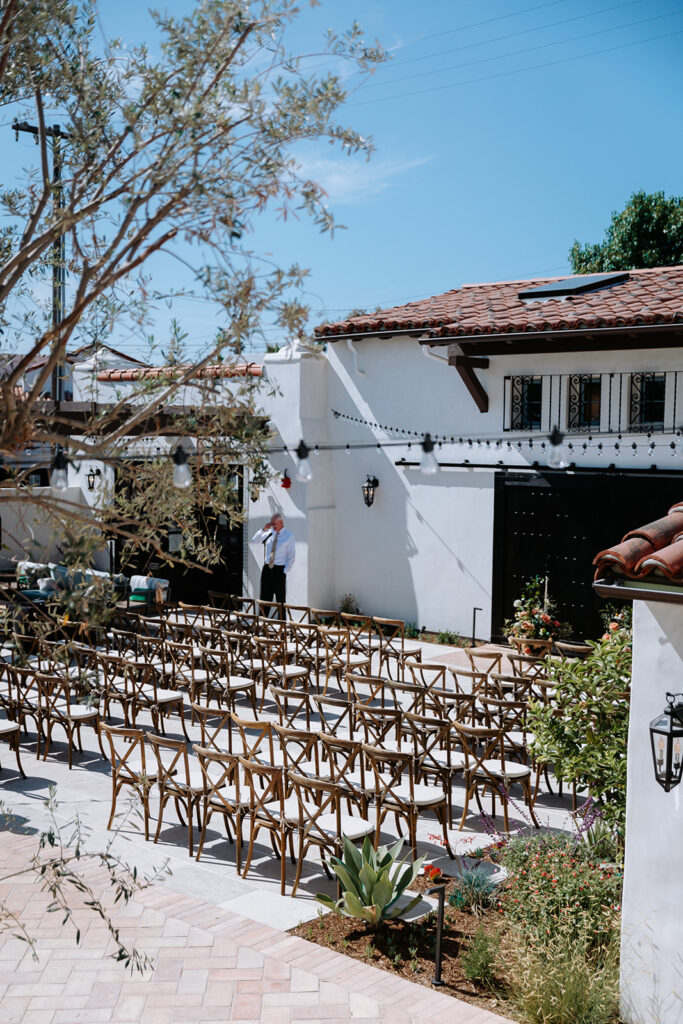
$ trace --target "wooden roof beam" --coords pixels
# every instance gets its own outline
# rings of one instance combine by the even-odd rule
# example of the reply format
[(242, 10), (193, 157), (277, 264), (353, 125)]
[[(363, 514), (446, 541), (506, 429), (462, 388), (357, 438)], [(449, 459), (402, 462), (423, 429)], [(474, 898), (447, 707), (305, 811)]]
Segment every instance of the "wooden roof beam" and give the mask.
[(489, 406), (488, 395), (475, 373), (475, 369), (486, 369), (489, 365), (489, 359), (485, 357), (475, 357), (464, 354), (460, 345), (456, 343), (449, 345), (448, 363), (456, 368), (468, 391), (474, 400), (480, 412), (484, 413), (488, 412)]

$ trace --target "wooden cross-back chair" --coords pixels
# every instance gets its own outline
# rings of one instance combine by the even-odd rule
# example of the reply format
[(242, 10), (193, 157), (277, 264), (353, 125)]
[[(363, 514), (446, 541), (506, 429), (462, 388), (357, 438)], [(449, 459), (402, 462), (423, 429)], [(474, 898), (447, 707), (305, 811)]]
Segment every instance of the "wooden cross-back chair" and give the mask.
[(149, 840), (149, 793), (157, 778), (156, 771), (147, 765), (145, 741), (145, 734), (143, 730), (121, 727), (113, 727), (100, 720), (98, 726), (100, 734), (108, 744), (112, 774), (112, 795), (111, 810), (107, 829), (111, 829), (115, 818), (118, 795), (123, 787), (128, 787), (138, 794), (143, 808), (145, 840)]
[(335, 678), (339, 691), (342, 692), (342, 682), (349, 672), (360, 674), (364, 672), (369, 675), (371, 660), (369, 655), (359, 653), (352, 650), (348, 630), (320, 626), (319, 633), (324, 650), (324, 660), (323, 667), (325, 674), (325, 680), (322, 693), (326, 694), (332, 677)]
[(340, 786), (344, 795), (348, 792), (350, 799), (360, 807), (362, 815), (366, 817), (368, 796), (362, 744), (352, 739), (320, 732), (318, 736), (321, 756), (320, 763), (320, 777), (332, 781)]
[(73, 748), (76, 741), (79, 750), (83, 753), (81, 727), (86, 724), (93, 729), (103, 757), (106, 757), (102, 745), (98, 727), (100, 713), (99, 704), (90, 705), (77, 702), (81, 692), (64, 680), (49, 676), (37, 675), (38, 705), (38, 732), (42, 739), (43, 760), (46, 760), (50, 747), (54, 728), (58, 726), (62, 728), (66, 736), (68, 752), (68, 767), (72, 769)]
[(497, 796), (502, 801), (505, 831), (509, 833), (508, 792), (510, 785), (517, 782), (522, 786), (529, 812), (535, 826), (539, 827), (533, 808), (533, 797), (530, 784), (531, 770), (529, 766), (505, 758), (505, 732), (499, 728), (482, 726), (468, 726), (455, 722), (454, 726), (460, 739), (465, 759), (464, 775), (466, 792), (460, 830), (465, 826), (470, 800), (474, 795), (481, 809), (479, 792), (489, 790), (492, 801), (492, 816), (495, 816), (495, 803)]
[(344, 737), (351, 737), (354, 731), (353, 708), (353, 703), (343, 698), (312, 694), (311, 699), (313, 704), (316, 708), (320, 721), (320, 729), (327, 734)]
[(361, 703), (371, 705), (379, 703), (383, 707), (386, 702), (386, 687), (387, 681), (383, 678), (347, 672), (345, 676), (348, 699), (353, 703)]
[(231, 716), (233, 722), (237, 729), (240, 743), (242, 748), (240, 754), (250, 761), (257, 761), (273, 766), (281, 767), (283, 759), (282, 753), (279, 748), (276, 749), (273, 740), (273, 722), (262, 720), (241, 718), (232, 711)]
[(311, 717), (311, 696), (307, 690), (301, 689), (282, 688), (271, 684), (269, 691), (270, 695), (275, 703), (280, 725), (289, 728), (304, 728), (310, 731)]
[(413, 856), (417, 857), (417, 822), (420, 815), (428, 810), (434, 813), (442, 826), (443, 843), (450, 857), (454, 857), (448, 838), (448, 822), (449, 806), (446, 796), (434, 787), (415, 781), (413, 753), (406, 751), (391, 751), (368, 744), (363, 744), (363, 752), (374, 780), (374, 802), (376, 814), (375, 844), (379, 843), (382, 825), (388, 814), (395, 815), (397, 829), (401, 819), (407, 824), (409, 843)]
[(211, 748), (194, 745), (193, 752), (201, 771), (203, 784), (201, 826), (200, 838), (196, 856), (198, 862), (205, 843), (207, 827), (213, 815), (218, 814), (223, 817), (228, 841), (233, 842), (230, 825), (234, 828), (236, 840), (236, 869), (239, 874), (241, 867), (241, 810), (239, 782), (239, 761), (236, 756)]
[(454, 778), (464, 771), (465, 759), (452, 723), (450, 720), (404, 712), (404, 724), (409, 732), (407, 741), (413, 752), (415, 777), (419, 780), (434, 780), (441, 786), (447, 802), (449, 827), (452, 822), (452, 787)]
[(392, 751), (401, 750), (402, 730), (402, 713), (400, 709), (387, 707), (381, 708), (373, 707), (363, 704), (353, 704), (353, 712), (356, 726), (365, 743), (376, 747)]
[(422, 647), (420, 643), (405, 639), (405, 621), (398, 619), (381, 618), (374, 616), (373, 621), (378, 632), (380, 641), (379, 658), (379, 675), (386, 675), (392, 678), (391, 667), (393, 662), (396, 672), (396, 678), (403, 680), (405, 671), (405, 663), (407, 659), (415, 661), (421, 660), (422, 654)]
[(286, 847), (289, 840), (290, 855), (294, 864), (293, 831), (298, 825), (298, 808), (293, 800), (285, 804), (283, 772), (281, 768), (240, 757), (239, 761), (245, 786), (244, 801), (248, 808), (245, 812), (248, 817), (249, 834), (247, 854), (242, 876), (246, 878), (251, 864), (256, 841), (260, 833), (265, 830), (268, 834), (273, 849), (280, 862), (280, 891), (284, 896), (286, 883)]
[(485, 647), (467, 647), (463, 649), (473, 671), (487, 675), (492, 672), (498, 672), (500, 669), (503, 652), (499, 650), (495, 650)]
[(298, 804), (298, 819), (297, 823), (298, 851), (296, 872), (291, 895), (296, 893), (307, 856), (313, 847), (318, 849), (322, 863), (327, 875), (331, 876), (325, 856), (341, 856), (343, 836), (354, 843), (374, 832), (374, 825), (359, 813), (355, 815), (342, 812), (341, 801), (346, 800), (348, 808), (350, 799), (348, 791), (343, 793), (341, 787), (334, 782), (308, 778), (290, 770), (288, 777)]
[(193, 721), (199, 725), (201, 740), (199, 746), (221, 752), (227, 752), (232, 753), (232, 728), (233, 724), (231, 708), (215, 708), (192, 701), (191, 707)]
[(233, 666), (231, 654), (228, 648), (221, 649), (209, 648), (199, 645), (197, 649), (199, 654), (200, 666), (206, 674), (203, 682), (196, 683), (194, 688), (195, 700), (201, 692), (209, 705), (212, 700), (235, 711), (238, 697), (245, 698), (250, 701), (254, 714), (256, 713), (255, 690), (255, 681), (248, 675), (239, 675), (233, 672)]
[(199, 766), (194, 758), (189, 757), (186, 741), (148, 733), (147, 739), (155, 756), (157, 765), (157, 783), (159, 790), (159, 807), (157, 827), (154, 842), (158, 841), (163, 821), (164, 810), (169, 800), (173, 799), (180, 824), (187, 824), (189, 856), (193, 856), (193, 812), (197, 819), (197, 829), (201, 829), (199, 806), (204, 794), (204, 785)]
[[(292, 770), (308, 776), (318, 777), (320, 768), (317, 734), (304, 730), (285, 727), (274, 723), (273, 731), (279, 742), (279, 746), (283, 756), (283, 767), (286, 772)], [(285, 796), (289, 796), (289, 787), (285, 784)]]

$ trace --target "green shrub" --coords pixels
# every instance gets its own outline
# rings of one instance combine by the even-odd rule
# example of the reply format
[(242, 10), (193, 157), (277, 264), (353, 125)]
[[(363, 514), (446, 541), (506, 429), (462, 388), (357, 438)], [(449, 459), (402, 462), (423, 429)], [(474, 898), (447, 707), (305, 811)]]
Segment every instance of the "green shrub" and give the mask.
[(468, 947), (460, 956), (460, 960), (465, 977), (470, 981), (486, 987), (491, 987), (495, 980), (499, 951), (499, 942), (497, 938), (493, 938), (487, 934), (481, 925), (480, 925), (472, 938)]
[(520, 936), (514, 952), (508, 960), (512, 982), (512, 999), (523, 1019), (531, 1024), (614, 1024), (618, 1021), (619, 979), (617, 940), (613, 939), (601, 958), (597, 961), (590, 954), (583, 941), (561, 934), (554, 937), (547, 945), (527, 947), (524, 936)]
[[(329, 862), (341, 884), (342, 896), (336, 903), (326, 894), (316, 894), (316, 901), (339, 915), (364, 920), (375, 926), (381, 921), (395, 918), (416, 906), (422, 898), (419, 894), (402, 907), (397, 907), (397, 902), (408, 886), (414, 881), (426, 857), (421, 857), (407, 867), (405, 861), (396, 863), (404, 842), (401, 838), (390, 848), (379, 846), (376, 852), (367, 836), (360, 851), (347, 837), (343, 836), (343, 859), (332, 857)], [(389, 870), (395, 866), (392, 876)]]
[(592, 860), (589, 846), (572, 837), (547, 834), (512, 840), (500, 858), (508, 871), (508, 878), (500, 888), (500, 911), (511, 921), (515, 923), (531, 944), (538, 942), (543, 945), (559, 935), (572, 942), (584, 942), (588, 950), (597, 951), (610, 945), (618, 930), (622, 883), (622, 872), (613, 866)]
[(628, 693), (631, 675), (631, 632), (615, 621), (602, 640), (590, 644), (592, 651), (585, 659), (557, 659), (548, 661), (548, 676), (558, 685), (552, 706), (531, 701), (529, 708), (528, 727), (534, 738), (532, 749), (536, 761), (552, 764), (556, 778), (586, 788), (599, 807), (606, 823), (617, 829), (622, 836), (625, 822), (626, 756), (629, 710)]
[(494, 882), (480, 871), (469, 869), (465, 869), (458, 875), (449, 898), (449, 904), (456, 908), (478, 914), (484, 909), (490, 906), (493, 901), (497, 886)]
[(404, 633), (405, 639), (417, 639), (421, 637), (421, 632), (415, 622), (405, 624)]
[(462, 644), (461, 638), (459, 634), (453, 631), (447, 630), (439, 632), (435, 641), (439, 644), (461, 646)]

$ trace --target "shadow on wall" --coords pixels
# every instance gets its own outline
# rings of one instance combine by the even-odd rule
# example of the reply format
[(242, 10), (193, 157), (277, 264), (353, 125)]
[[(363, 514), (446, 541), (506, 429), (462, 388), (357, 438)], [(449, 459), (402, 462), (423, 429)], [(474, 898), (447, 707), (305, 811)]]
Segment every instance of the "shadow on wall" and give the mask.
[[(622, 935), (620, 976), (621, 1002), (621, 1019), (627, 1024), (683, 1024), (683, 958), (679, 954), (675, 963), (671, 963), (671, 958), (660, 950), (655, 937), (657, 929), (649, 920), (639, 926), (637, 934)], [(670, 987), (672, 979), (677, 984), (677, 988)], [(667, 981), (663, 981), (662, 972), (667, 976)]]

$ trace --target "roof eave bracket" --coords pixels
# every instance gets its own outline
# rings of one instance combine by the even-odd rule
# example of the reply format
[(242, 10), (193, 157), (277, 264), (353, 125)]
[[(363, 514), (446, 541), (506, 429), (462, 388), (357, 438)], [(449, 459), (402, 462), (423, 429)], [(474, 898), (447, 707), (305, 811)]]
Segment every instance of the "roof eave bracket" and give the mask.
[(475, 373), (475, 369), (487, 369), (489, 365), (489, 359), (485, 357), (476, 357), (465, 355), (458, 343), (449, 345), (448, 363), (455, 367), (478, 408), (481, 413), (486, 413), (489, 409), (489, 400), (488, 395)]

